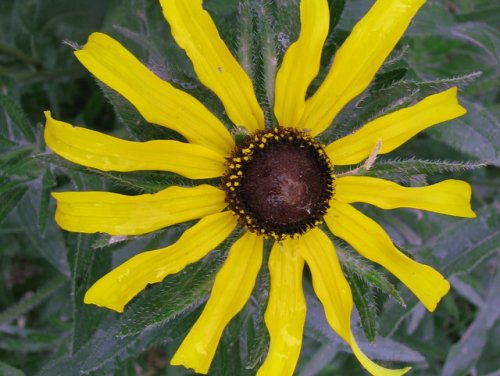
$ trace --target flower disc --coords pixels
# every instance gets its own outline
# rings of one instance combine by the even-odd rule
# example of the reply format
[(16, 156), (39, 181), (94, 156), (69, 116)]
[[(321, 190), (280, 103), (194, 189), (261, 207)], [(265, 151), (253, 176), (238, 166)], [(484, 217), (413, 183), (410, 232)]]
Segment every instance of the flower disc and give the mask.
[(241, 146), (237, 147), (228, 161), (228, 166), (223, 182), (229, 207), (240, 218), (240, 222), (251, 231), (278, 239), (303, 233), (313, 226), (321, 222), (333, 193), (333, 169), (320, 144), (303, 132), (290, 128), (276, 128), (268, 131), (258, 131), (247, 138)]

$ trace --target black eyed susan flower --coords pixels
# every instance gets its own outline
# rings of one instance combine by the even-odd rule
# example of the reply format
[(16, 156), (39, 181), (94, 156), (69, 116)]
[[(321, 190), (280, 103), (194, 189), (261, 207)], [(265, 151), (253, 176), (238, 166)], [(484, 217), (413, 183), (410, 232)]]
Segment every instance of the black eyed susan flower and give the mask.
[(316, 140), (345, 105), (367, 88), (376, 73), (425, 0), (378, 0), (357, 25), (335, 56), (333, 63), (319, 89), (307, 99), (306, 90), (319, 71), (321, 51), (328, 33), (329, 13), (327, 0), (302, 0), (300, 4), (301, 36), (287, 49), (276, 77), (274, 111), (277, 124), (266, 124), (251, 81), (223, 42), (211, 17), (202, 7), (202, 0), (160, 0), (174, 38), (190, 59), (200, 81), (218, 96), (233, 126), (247, 130), (244, 139), (237, 143), (229, 130), (197, 99), (156, 76), (118, 42), (105, 34), (93, 33), (83, 48), (75, 53), (79, 61), (97, 78), (129, 100), (147, 121), (172, 129), (184, 136), (187, 141), (159, 140), (143, 142), (126, 141), (56, 120), (46, 111), (45, 141), (54, 152), (75, 163), (105, 171), (159, 170), (173, 172), (191, 179), (220, 178), (217, 185), (202, 184), (192, 187), (171, 186), (157, 193), (132, 196), (103, 192), (66, 192), (53, 194), (57, 202), (56, 221), (65, 230), (86, 233), (102, 232), (113, 235), (140, 235), (183, 222), (200, 219), (169, 247), (141, 253), (125, 262), (96, 282), (85, 295), (85, 302), (122, 312), (127, 303), (149, 284), (159, 282), (202, 258), (222, 242), (238, 227), (243, 228), (243, 235), (231, 245), (226, 261), (216, 277), (212, 291), (201, 315), (171, 360), (173, 365), (182, 365), (207, 374), (224, 328), (243, 307), (250, 296), (263, 260), (263, 242), (266, 237), (274, 243), (268, 262), (271, 284), (265, 320), (270, 336), (270, 348), (258, 375), (292, 375), (300, 352), (306, 311), (302, 282), (304, 263), (310, 267), (315, 292), (323, 305), (328, 322), (334, 331), (347, 342), (362, 365), (373, 375), (402, 375), (410, 368), (390, 370), (377, 365), (363, 354), (351, 332), (352, 295), (332, 243), (322, 224), (366, 258), (386, 268), (407, 286), (431, 312), (451, 286), (440, 273), (407, 257), (396, 248), (382, 227), (351, 205), (358, 202), (371, 204), (383, 209), (413, 208), (462, 217), (475, 217), (470, 205), (471, 187), (463, 181), (449, 180), (423, 187), (406, 187), (379, 178), (351, 175), (335, 176), (335, 166), (358, 164), (371, 156), (375, 148), (380, 155), (392, 151), (426, 128), (463, 115), (467, 111), (457, 102), (457, 89), (453, 88), (427, 97), (414, 105), (385, 115), (366, 124), (357, 131), (326, 146)]

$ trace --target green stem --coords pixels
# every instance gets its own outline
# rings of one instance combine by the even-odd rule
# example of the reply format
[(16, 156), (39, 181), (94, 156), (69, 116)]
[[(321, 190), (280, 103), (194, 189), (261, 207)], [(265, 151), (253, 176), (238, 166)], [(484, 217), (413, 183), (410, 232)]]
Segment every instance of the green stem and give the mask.
[(28, 64), (33, 65), (37, 67), (41, 67), (42, 63), (37, 59), (33, 57), (14, 47), (5, 44), (0, 42), (0, 53), (4, 53), (13, 56), (19, 60), (20, 60)]

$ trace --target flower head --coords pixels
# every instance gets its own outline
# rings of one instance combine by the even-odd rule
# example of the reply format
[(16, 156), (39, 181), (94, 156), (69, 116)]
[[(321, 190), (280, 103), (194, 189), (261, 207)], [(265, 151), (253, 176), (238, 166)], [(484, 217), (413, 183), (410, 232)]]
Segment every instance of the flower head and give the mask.
[(329, 13), (327, 0), (300, 0), (300, 37), (287, 49), (276, 77), (274, 109), (277, 124), (266, 124), (264, 114), (256, 98), (251, 80), (224, 44), (210, 15), (203, 9), (201, 0), (160, 0), (174, 38), (190, 59), (200, 81), (218, 96), (233, 126), (245, 129), (245, 136), (238, 143), (225, 125), (198, 100), (155, 75), (113, 38), (101, 33), (93, 33), (84, 47), (75, 53), (82, 64), (100, 80), (130, 101), (147, 121), (178, 131), (188, 142), (165, 140), (142, 142), (126, 141), (56, 120), (46, 111), (45, 141), (54, 152), (73, 162), (105, 171), (159, 170), (173, 172), (191, 179), (220, 178), (216, 185), (202, 184), (192, 187), (171, 186), (157, 193), (132, 196), (103, 192), (66, 192), (53, 194), (57, 202), (56, 220), (64, 230), (87, 233), (102, 232), (114, 235), (140, 235), (186, 221), (199, 220), (171, 246), (138, 254), (97, 281), (86, 293), (85, 302), (122, 312), (127, 303), (149, 284), (158, 282), (202, 258), (227, 238), (238, 227), (244, 229), (241, 237), (232, 244), (225, 262), (216, 277), (212, 291), (201, 315), (173, 357), (171, 364), (182, 364), (201, 373), (207, 373), (225, 325), (242, 309), (250, 296), (263, 260), (263, 242), (266, 237), (274, 242), (268, 262), (271, 285), (265, 320), (270, 336), (270, 348), (259, 375), (292, 375), (300, 352), (306, 309), (302, 285), (304, 262), (310, 267), (315, 293), (323, 305), (328, 323), (336, 333), (346, 341), (361, 364), (373, 375), (402, 375), (410, 368), (388, 370), (374, 363), (363, 354), (351, 331), (352, 294), (329, 235), (343, 239), (364, 257), (384, 267), (405, 284), (431, 312), (449, 289), (449, 283), (433, 268), (419, 263), (400, 252), (380, 225), (354, 207), (352, 203), (363, 202), (385, 209), (413, 208), (462, 217), (474, 217), (470, 204), (471, 187), (463, 181), (449, 180), (423, 187), (404, 187), (393, 182), (372, 177), (352, 175), (335, 176), (335, 167), (360, 163), (376, 151), (381, 155), (390, 152), (424, 129), (462, 115), (467, 111), (458, 103), (456, 87), (431, 95), (410, 107), (395, 111), (367, 123), (357, 131), (325, 146), (314, 138), (328, 128), (343, 107), (367, 88), (379, 68), (402, 35), (424, 0), (379, 0), (359, 22), (335, 56), (332, 66), (316, 92), (307, 99), (306, 91), (319, 71), (321, 51), (328, 33)]

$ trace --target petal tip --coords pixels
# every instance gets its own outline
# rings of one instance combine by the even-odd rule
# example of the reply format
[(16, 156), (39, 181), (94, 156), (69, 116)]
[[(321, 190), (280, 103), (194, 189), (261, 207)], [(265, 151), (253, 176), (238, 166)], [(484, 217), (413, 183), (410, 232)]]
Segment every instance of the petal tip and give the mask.
[[(176, 353), (172, 358), (170, 361), (170, 365), (175, 366), (182, 366), (186, 368), (191, 369), (197, 374), (201, 374), (205, 375), (208, 373), (209, 367), (204, 367), (197, 364), (191, 364), (188, 359), (185, 358), (180, 356)], [(195, 351), (194, 348), (193, 351)]]
[(94, 304), (94, 305), (112, 310), (118, 313), (123, 313), (125, 305), (123, 304), (119, 304), (116, 302), (112, 302), (108, 301), (104, 298), (103, 298), (102, 294), (96, 293), (93, 288), (96, 285), (92, 285), (89, 289), (84, 296), (84, 303), (87, 304)]
[(443, 277), (441, 281), (439, 281), (435, 282), (435, 295), (433, 300), (429, 300), (425, 301), (421, 300), (422, 303), (429, 312), (434, 312), (437, 307), (438, 304), (440, 303), (444, 296), (446, 296), (450, 290), (451, 286), (448, 280)]

